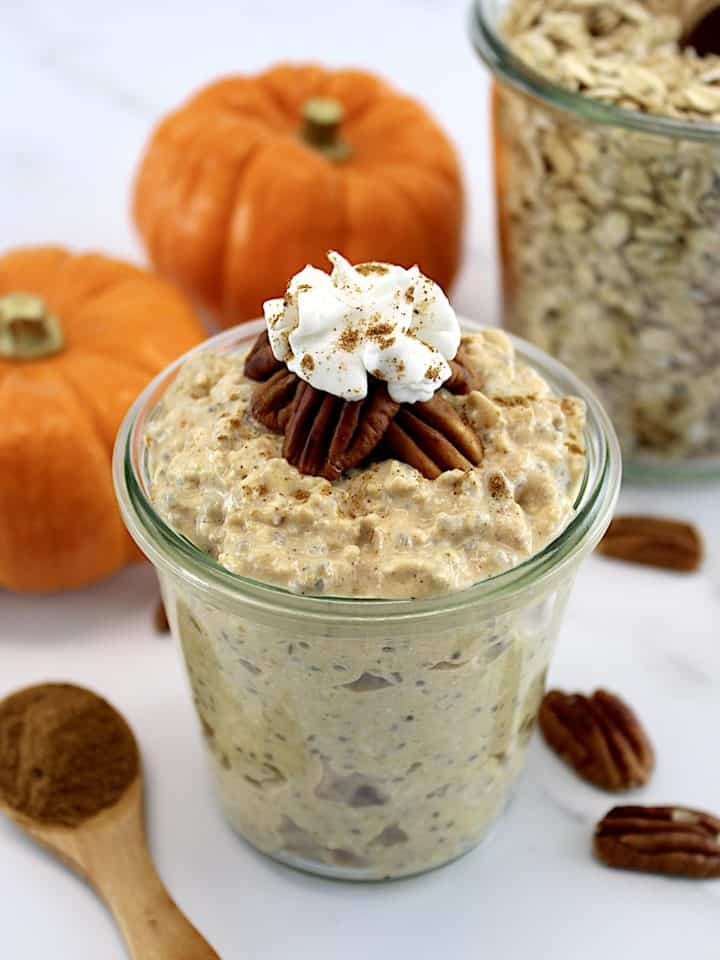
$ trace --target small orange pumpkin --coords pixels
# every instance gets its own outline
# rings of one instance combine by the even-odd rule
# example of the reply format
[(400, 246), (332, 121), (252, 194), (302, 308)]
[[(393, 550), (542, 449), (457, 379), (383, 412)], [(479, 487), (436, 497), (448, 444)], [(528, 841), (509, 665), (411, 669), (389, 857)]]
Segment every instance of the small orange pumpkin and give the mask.
[(281, 65), (255, 76), (232, 76), (209, 85), (159, 124), (152, 136), (139, 169), (134, 192), (134, 216), (153, 265), (229, 325), (261, 315), (263, 300), (282, 294), (288, 278), (308, 263), (323, 263), (328, 249), (339, 249), (352, 263), (375, 260), (418, 266), (446, 289), (452, 283), (460, 257), (463, 211), (463, 188), (455, 149), (421, 104), (394, 91), (377, 77), (359, 70), (330, 71), (314, 65)]
[(126, 263), (92, 254), (73, 255), (61, 248), (18, 249), (0, 257), (0, 586), (21, 591), (46, 591), (81, 586), (108, 575), (137, 556), (122, 523), (114, 497), (110, 465), (114, 436), (128, 407), (147, 382), (178, 355), (203, 339), (204, 331), (187, 302), (165, 282)]

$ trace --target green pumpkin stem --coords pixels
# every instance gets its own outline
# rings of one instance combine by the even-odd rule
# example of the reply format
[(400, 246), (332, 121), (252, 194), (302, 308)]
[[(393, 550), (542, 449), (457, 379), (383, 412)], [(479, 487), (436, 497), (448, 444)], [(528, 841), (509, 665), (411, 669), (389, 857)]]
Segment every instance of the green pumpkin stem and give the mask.
[(351, 147), (340, 137), (340, 130), (344, 115), (343, 105), (337, 100), (333, 98), (318, 98), (310, 98), (304, 103), (302, 112), (303, 124), (301, 131), (301, 137), (305, 143), (317, 150), (332, 161), (339, 162), (348, 158), (351, 153)]
[(50, 313), (45, 301), (37, 295), (19, 292), (0, 296), (0, 357), (21, 360), (28, 360), (44, 358), (60, 352), (63, 348), (65, 342), (60, 320)]

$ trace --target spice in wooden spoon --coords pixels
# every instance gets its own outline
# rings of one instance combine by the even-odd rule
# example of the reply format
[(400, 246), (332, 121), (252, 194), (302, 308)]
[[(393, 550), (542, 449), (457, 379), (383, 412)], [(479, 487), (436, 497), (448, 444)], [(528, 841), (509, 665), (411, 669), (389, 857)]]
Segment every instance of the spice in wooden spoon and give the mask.
[(94, 886), (114, 915), (124, 935), (131, 955), (138, 960), (219, 960), (218, 956), (188, 921), (169, 896), (158, 875), (147, 848), (144, 825), (140, 758), (136, 740), (124, 718), (106, 701), (86, 689), (66, 684), (45, 684), (21, 690), (0, 702), (0, 807), (28, 834), (55, 852)]

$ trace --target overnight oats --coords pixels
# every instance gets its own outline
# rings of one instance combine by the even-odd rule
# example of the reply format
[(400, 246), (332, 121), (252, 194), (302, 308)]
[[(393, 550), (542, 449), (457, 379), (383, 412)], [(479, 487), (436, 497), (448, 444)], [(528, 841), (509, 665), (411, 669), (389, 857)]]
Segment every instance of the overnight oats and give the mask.
[(568, 372), (535, 349), (492, 329), (464, 333), (442, 290), (417, 271), (383, 264), (352, 265), (334, 253), (332, 276), (308, 266), (290, 281), (285, 297), (265, 304), (265, 323), (230, 331), (193, 352), (150, 385), (128, 416), (116, 446), (116, 484), (127, 527), (158, 569), (173, 631), (180, 639), (222, 806), (232, 826), (260, 850), (295, 866), (336, 877), (375, 879), (418, 873), (454, 858), (480, 843), (510, 798), (533, 728), (560, 619), (578, 564), (605, 531), (617, 496), (620, 461), (612, 429), (595, 399)]

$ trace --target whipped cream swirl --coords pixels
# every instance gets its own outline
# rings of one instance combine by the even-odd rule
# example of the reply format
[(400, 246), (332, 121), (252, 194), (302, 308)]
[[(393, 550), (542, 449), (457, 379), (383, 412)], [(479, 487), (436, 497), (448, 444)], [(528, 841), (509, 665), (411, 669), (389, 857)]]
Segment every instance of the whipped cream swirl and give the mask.
[(368, 374), (385, 381), (391, 398), (400, 404), (429, 400), (452, 373), (448, 361), (456, 356), (461, 336), (459, 322), (442, 289), (413, 266), (410, 270), (380, 262), (353, 266), (338, 253), (327, 254), (334, 267), (330, 275), (309, 265), (290, 279), (285, 298), (265, 301), (264, 312), (273, 354), (295, 374), (318, 389), (353, 402), (368, 396)]

